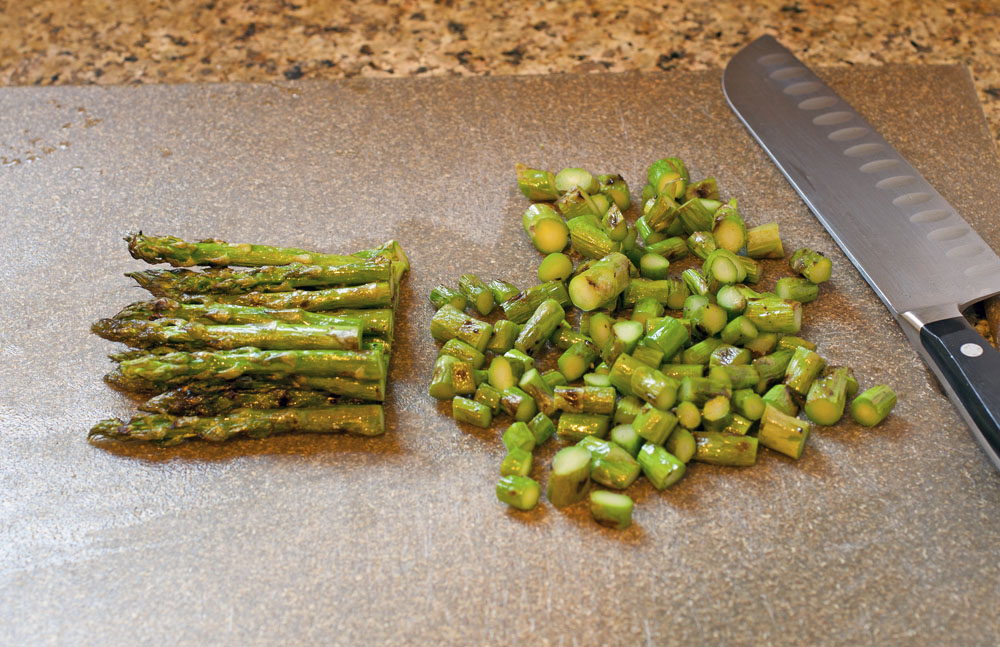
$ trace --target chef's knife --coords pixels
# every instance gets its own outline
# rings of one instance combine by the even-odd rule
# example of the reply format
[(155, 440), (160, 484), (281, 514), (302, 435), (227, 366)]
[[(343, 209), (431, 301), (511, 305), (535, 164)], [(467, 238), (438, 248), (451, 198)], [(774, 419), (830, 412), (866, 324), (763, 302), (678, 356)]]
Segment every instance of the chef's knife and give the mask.
[(960, 311), (979, 300), (1000, 293), (1000, 258), (933, 188), (883, 137), (838, 95), (772, 37), (763, 36), (745, 47), (728, 63), (723, 76), (723, 89), (728, 103), (892, 313), (938, 379), (994, 465), (1000, 470), (1000, 355), (970, 326)]

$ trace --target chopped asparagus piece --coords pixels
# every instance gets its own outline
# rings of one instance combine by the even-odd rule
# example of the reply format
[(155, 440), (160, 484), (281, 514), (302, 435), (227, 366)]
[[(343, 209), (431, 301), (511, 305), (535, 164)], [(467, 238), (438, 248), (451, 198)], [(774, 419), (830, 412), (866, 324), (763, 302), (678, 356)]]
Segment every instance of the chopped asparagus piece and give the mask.
[(535, 447), (535, 436), (526, 423), (518, 421), (510, 425), (503, 433), (501, 439), (508, 451), (514, 448), (519, 448), (530, 453)]
[(813, 382), (820, 374), (826, 366), (826, 361), (814, 351), (804, 347), (797, 347), (785, 371), (784, 383), (792, 390), (803, 397), (807, 394)]
[(748, 257), (755, 259), (768, 258), (773, 259), (784, 258), (784, 252), (777, 223), (768, 223), (747, 230), (746, 252)]
[(768, 404), (761, 419), (758, 437), (760, 444), (791, 457), (797, 460), (801, 455), (810, 432), (812, 426), (808, 422), (785, 414), (772, 405)]
[(630, 526), (632, 520), (633, 500), (626, 495), (603, 490), (593, 490), (590, 495), (590, 508), (593, 518), (600, 524), (619, 530), (624, 530)]
[(687, 428), (677, 427), (671, 434), (664, 445), (665, 449), (683, 463), (688, 463), (692, 459), (696, 452), (696, 442), (692, 433)]
[(460, 276), (459, 283), (460, 290), (466, 297), (469, 303), (483, 316), (490, 314), (495, 306), (495, 299), (493, 293), (483, 281), (474, 274), (468, 273)]
[(644, 441), (635, 431), (631, 424), (619, 424), (612, 428), (609, 434), (609, 439), (629, 453), (631, 456), (635, 457)]
[(468, 303), (466, 296), (459, 291), (443, 285), (439, 285), (431, 290), (429, 297), (431, 304), (437, 309), (447, 304), (460, 311), (465, 309)]
[(485, 350), (493, 331), (492, 325), (469, 316), (449, 305), (443, 305), (431, 319), (431, 334), (435, 340), (445, 342), (453, 338), (458, 338), (474, 347), (481, 352)]
[(547, 299), (540, 304), (534, 313), (523, 326), (515, 342), (515, 349), (525, 353), (536, 353), (548, 339), (565, 317), (565, 312), (562, 306), (554, 299)]
[(572, 442), (576, 442), (587, 436), (595, 436), (603, 439), (608, 433), (610, 421), (610, 416), (606, 415), (579, 413), (563, 413), (559, 419), (556, 433), (561, 438)]
[(620, 253), (611, 253), (600, 260), (584, 272), (574, 277), (569, 283), (569, 295), (573, 305), (585, 311), (590, 311), (615, 298), (628, 287), (630, 278), (629, 274), (630, 262), (626, 256)]
[(515, 167), (518, 187), (524, 196), (531, 200), (538, 201), (550, 201), (558, 199), (559, 193), (555, 181), (555, 177), (551, 172), (532, 168), (522, 163), (517, 163)]
[(657, 490), (663, 490), (680, 480), (686, 470), (685, 463), (680, 460), (669, 452), (663, 447), (650, 443), (645, 443), (638, 453), (637, 459), (645, 476)]
[(868, 389), (856, 397), (851, 403), (851, 413), (854, 420), (861, 425), (871, 427), (880, 423), (895, 406), (897, 399), (896, 393), (888, 385), (877, 385)]
[(492, 421), (492, 412), (490, 408), (485, 405), (470, 399), (456, 395), (452, 401), (452, 414), (454, 419), (460, 422), (464, 422), (482, 428), (488, 428)]
[(502, 461), (500, 471), (501, 476), (520, 476), (524, 477), (528, 476), (531, 470), (533, 461), (533, 456), (531, 452), (518, 447), (509, 448), (508, 453)]
[(829, 280), (831, 275), (832, 265), (830, 259), (819, 252), (806, 248), (801, 248), (793, 253), (789, 261), (790, 268), (812, 282), (817, 284)]
[(496, 489), (496, 493), (499, 500), (518, 510), (526, 511), (534, 508), (537, 504), (540, 494), (540, 487), (539, 483), (525, 476), (515, 475), (501, 476)]
[(535, 445), (540, 446), (550, 438), (555, 433), (556, 429), (554, 423), (546, 414), (539, 412), (527, 423), (535, 438)]
[(538, 278), (541, 282), (552, 281), (567, 281), (573, 272), (573, 262), (569, 257), (560, 252), (554, 252), (549, 254), (543, 259), (538, 268), (537, 273)]
[(696, 444), (696, 450), (692, 460), (719, 465), (732, 466), (752, 466), (756, 461), (758, 439), (751, 436), (734, 436), (719, 432), (697, 432), (693, 434)]
[(822, 425), (834, 425), (840, 420), (844, 412), (847, 395), (848, 375), (846, 368), (838, 368), (813, 382), (808, 392), (804, 409), (806, 415), (812, 422)]
[(566, 507), (583, 499), (591, 485), (590, 472), (591, 454), (587, 449), (577, 446), (570, 446), (562, 449), (555, 455), (547, 484), (547, 497), (555, 507)]

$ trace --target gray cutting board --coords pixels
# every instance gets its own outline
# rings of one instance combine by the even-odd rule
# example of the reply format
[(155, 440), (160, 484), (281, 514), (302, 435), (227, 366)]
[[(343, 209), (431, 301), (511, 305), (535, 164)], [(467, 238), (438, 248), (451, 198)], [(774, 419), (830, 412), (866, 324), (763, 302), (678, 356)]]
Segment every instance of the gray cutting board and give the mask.
[[(718, 72), (328, 82), (285, 84), (0, 89), (0, 478), (0, 643), (23, 645), (524, 644), (528, 645), (761, 644), (989, 645), (1000, 643), (1000, 476), (994, 472), (887, 312), (724, 105)], [(546, 504), (529, 514), (509, 513), (492, 492), (502, 452), (498, 433), (458, 426), (424, 392), (436, 349), (428, 334), (430, 287), (468, 270), (529, 285), (539, 257), (521, 231), (519, 214), (528, 203), (514, 188), (514, 161), (555, 169), (570, 165), (623, 173), (637, 196), (648, 162), (667, 153), (684, 157), (695, 177), (714, 175), (752, 223), (779, 221), (788, 249), (809, 245), (832, 255), (835, 272), (819, 303), (808, 307), (804, 332), (831, 362), (853, 365), (863, 386), (886, 381), (898, 390), (901, 402), (885, 425), (868, 431), (849, 423), (816, 432), (798, 463), (763, 450), (757, 467), (739, 470), (694, 464), (679, 485), (661, 494), (645, 484), (635, 487), (635, 526), (621, 534), (595, 526), (584, 506), (561, 512)], [(121, 274), (142, 265), (128, 257), (121, 235), (131, 230), (346, 251), (398, 238), (414, 265), (404, 288), (388, 408), (391, 431), (382, 438), (287, 437), (160, 449), (138, 445), (102, 450), (84, 441), (88, 426), (102, 417), (132, 413), (132, 402), (101, 384), (112, 345), (88, 334), (88, 323), (142, 296)], [(890, 67), (825, 71), (823, 75), (906, 155), (996, 250), (1000, 168), (967, 72), (961, 67)], [(773, 262), (766, 269), (771, 282), (784, 272)], [(555, 442), (538, 456), (547, 464)]]

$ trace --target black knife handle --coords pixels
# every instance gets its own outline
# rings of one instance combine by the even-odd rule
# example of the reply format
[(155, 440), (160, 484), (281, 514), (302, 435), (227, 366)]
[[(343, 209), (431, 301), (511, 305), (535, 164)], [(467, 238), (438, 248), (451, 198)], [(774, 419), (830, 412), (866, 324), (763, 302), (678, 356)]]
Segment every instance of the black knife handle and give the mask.
[(1000, 469), (1000, 354), (980, 334), (975, 331), (963, 316), (926, 323), (920, 330), (920, 341), (930, 360), (936, 364), (939, 374), (947, 383), (948, 388), (965, 409), (967, 416), (975, 426), (972, 430), (994, 464)]

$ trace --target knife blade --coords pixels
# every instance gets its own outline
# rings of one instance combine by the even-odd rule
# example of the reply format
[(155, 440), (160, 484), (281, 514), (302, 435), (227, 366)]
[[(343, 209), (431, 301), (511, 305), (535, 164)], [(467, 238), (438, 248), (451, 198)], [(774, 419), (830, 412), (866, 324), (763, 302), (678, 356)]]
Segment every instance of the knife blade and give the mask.
[(722, 85), (727, 102), (897, 320), (911, 342), (934, 373), (994, 466), (1000, 470), (1000, 355), (971, 326), (960, 312), (975, 302), (1000, 293), (1000, 258), (941, 195), (854, 109), (774, 38), (766, 35), (747, 45), (731, 59), (724, 71)]

